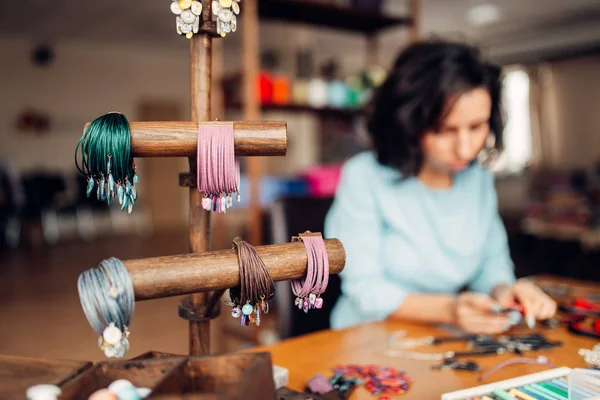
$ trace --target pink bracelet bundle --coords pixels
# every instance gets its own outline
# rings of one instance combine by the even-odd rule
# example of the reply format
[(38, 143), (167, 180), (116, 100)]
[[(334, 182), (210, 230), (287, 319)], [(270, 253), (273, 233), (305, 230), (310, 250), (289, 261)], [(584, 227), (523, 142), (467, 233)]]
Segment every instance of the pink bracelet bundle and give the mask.
[(324, 293), (328, 285), (329, 273), (329, 263), (328, 256), (321, 233), (314, 233), (307, 231), (299, 236), (292, 238), (292, 242), (302, 241), (306, 249), (308, 258), (307, 273), (305, 277), (291, 281), (291, 287), (293, 292), (296, 297), (295, 301), (295, 305), (300, 309), (307, 313), (309, 309), (317, 308), (318, 309), (322, 308), (323, 300), (320, 296)]
[(233, 198), (234, 194), (239, 202), (240, 170), (239, 162), (234, 153), (234, 141), (233, 124), (200, 125), (198, 131), (197, 156), (197, 190), (203, 195), (202, 206), (205, 210), (211, 211), (224, 212), (233, 205)]

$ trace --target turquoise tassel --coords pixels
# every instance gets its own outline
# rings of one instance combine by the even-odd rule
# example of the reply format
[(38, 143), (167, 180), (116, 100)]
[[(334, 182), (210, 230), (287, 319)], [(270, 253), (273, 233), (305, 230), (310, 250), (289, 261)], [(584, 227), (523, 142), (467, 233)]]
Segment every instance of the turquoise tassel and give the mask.
[(130, 194), (133, 199), (133, 200), (137, 200), (137, 191), (134, 186), (131, 186), (130, 189)]

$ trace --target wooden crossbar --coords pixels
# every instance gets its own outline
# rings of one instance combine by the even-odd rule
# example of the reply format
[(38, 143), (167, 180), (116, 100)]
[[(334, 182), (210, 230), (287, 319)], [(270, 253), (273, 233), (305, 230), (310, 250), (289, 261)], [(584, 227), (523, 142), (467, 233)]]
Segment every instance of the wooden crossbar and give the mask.
[[(237, 252), (232, 249), (189, 254), (130, 260), (124, 261), (133, 283), (136, 300), (144, 300), (231, 288), (240, 284), (239, 270)], [(264, 261), (274, 281), (279, 281), (300, 278), (306, 274), (307, 268), (307, 254), (304, 246), (301, 242), (262, 246), (256, 246), (257, 252)], [(328, 253), (330, 274), (336, 274), (342, 271), (346, 258), (344, 249), (340, 241), (336, 239), (327, 239), (325, 245)]]
[[(287, 151), (287, 123), (283, 121), (240, 121), (226, 122), (217, 121), (211, 122), (172, 121), (168, 122), (130, 122), (131, 134), (131, 151), (133, 157), (196, 157), (198, 128), (200, 124), (214, 125), (233, 124), (235, 153), (239, 156), (285, 156)], [(85, 130), (90, 122), (85, 125)]]

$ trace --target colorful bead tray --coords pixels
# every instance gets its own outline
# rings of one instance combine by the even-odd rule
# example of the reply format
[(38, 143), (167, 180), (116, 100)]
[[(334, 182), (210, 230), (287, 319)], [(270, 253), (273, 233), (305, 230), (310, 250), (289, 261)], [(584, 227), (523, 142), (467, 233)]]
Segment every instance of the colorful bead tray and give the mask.
[[(498, 400), (532, 400), (577, 400), (600, 399), (600, 373), (589, 370), (577, 369), (573, 370), (569, 368), (563, 367), (497, 382), (449, 393), (443, 394), (440, 400)], [(592, 374), (598, 374), (598, 378), (587, 378)]]

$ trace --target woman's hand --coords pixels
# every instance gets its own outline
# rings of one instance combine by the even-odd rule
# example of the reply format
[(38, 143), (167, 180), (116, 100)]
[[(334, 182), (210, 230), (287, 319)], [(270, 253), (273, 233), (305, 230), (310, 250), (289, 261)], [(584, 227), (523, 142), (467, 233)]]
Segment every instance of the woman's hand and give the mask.
[(494, 299), (482, 293), (468, 292), (464, 292), (458, 296), (455, 305), (456, 317), (456, 324), (464, 331), (468, 333), (481, 334), (495, 334), (503, 332), (510, 328), (508, 316), (504, 315), (499, 315), (492, 313), (492, 308), (499, 306)]
[(501, 286), (494, 289), (493, 296), (502, 308), (509, 307), (514, 303), (519, 302), (524, 308), (526, 324), (533, 329), (536, 320), (545, 320), (551, 318), (555, 315), (557, 308), (557, 303), (544, 293), (537, 285), (525, 280), (519, 280), (512, 286)]

